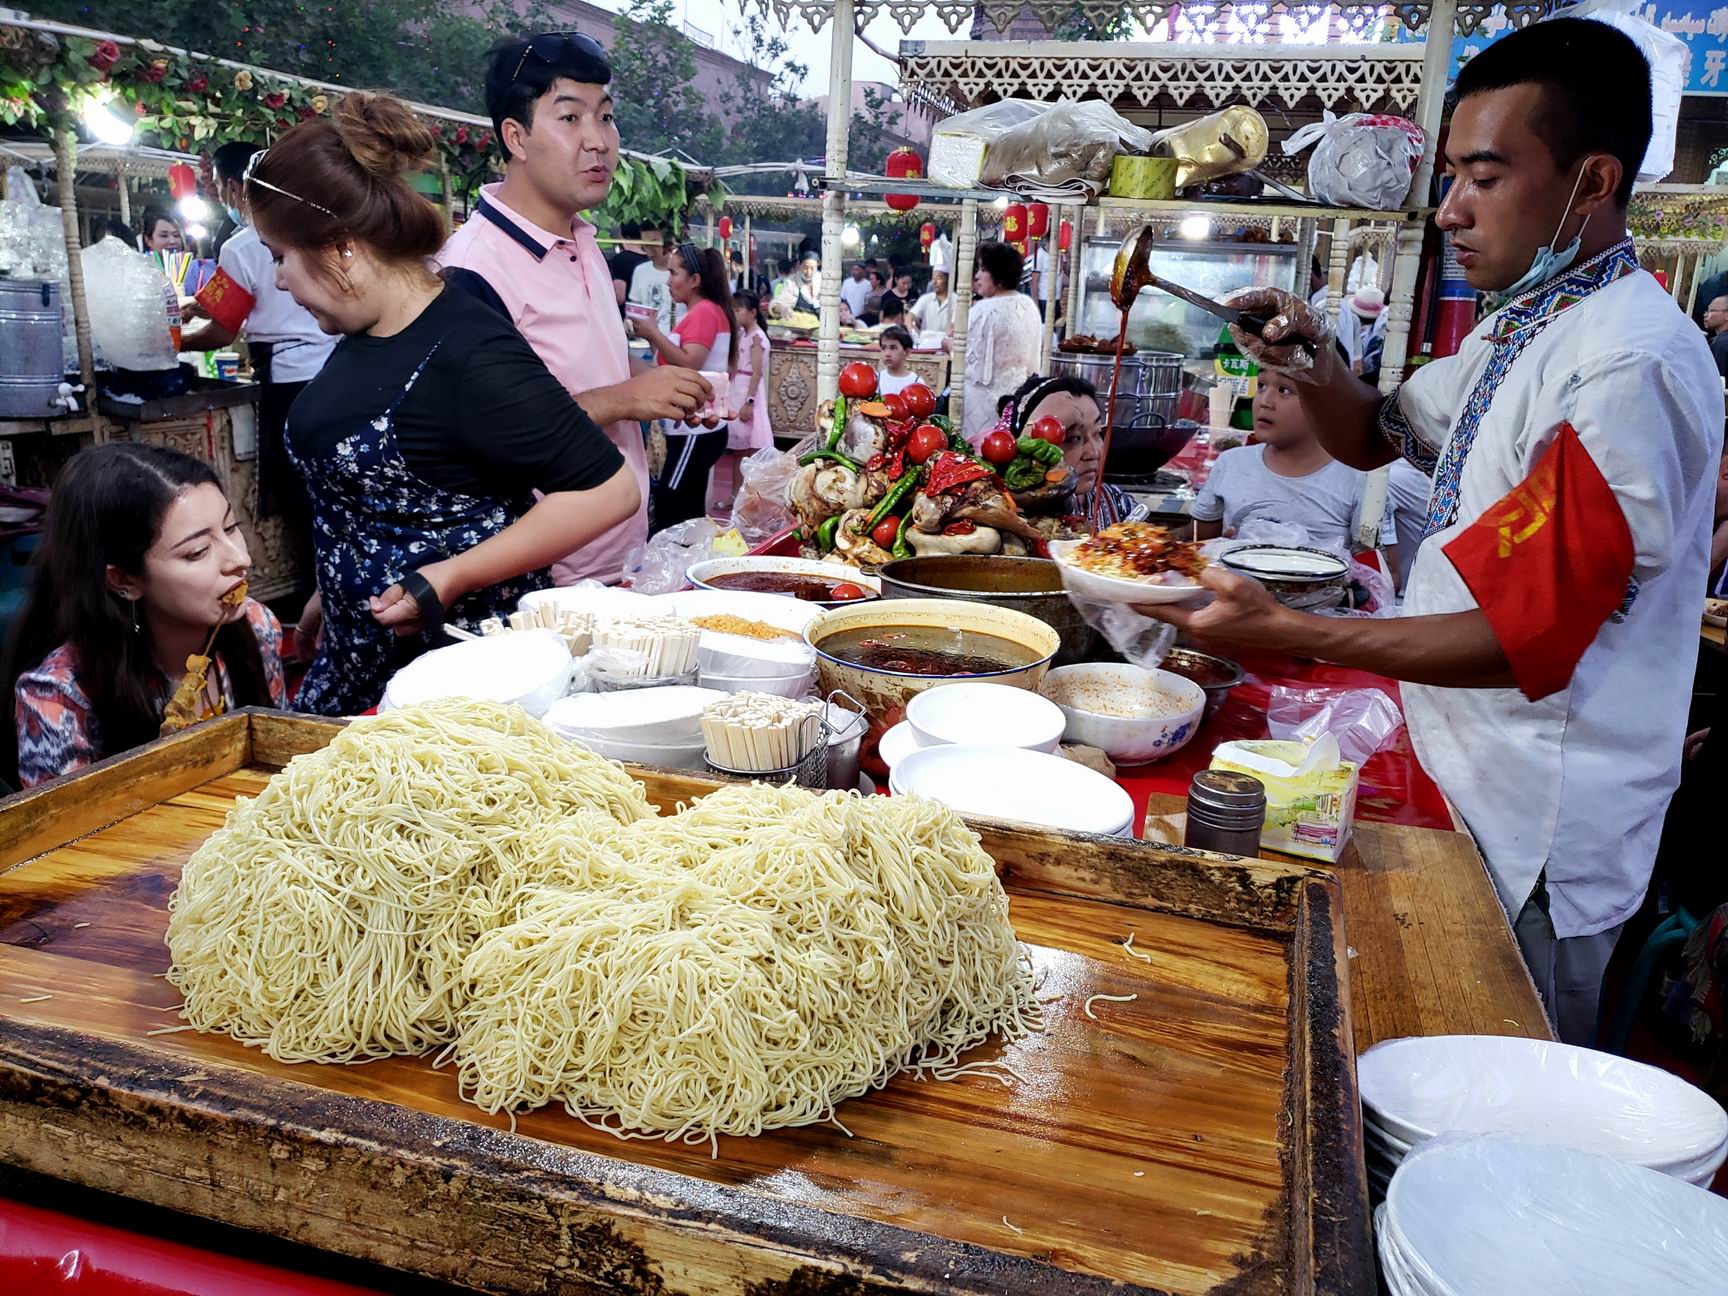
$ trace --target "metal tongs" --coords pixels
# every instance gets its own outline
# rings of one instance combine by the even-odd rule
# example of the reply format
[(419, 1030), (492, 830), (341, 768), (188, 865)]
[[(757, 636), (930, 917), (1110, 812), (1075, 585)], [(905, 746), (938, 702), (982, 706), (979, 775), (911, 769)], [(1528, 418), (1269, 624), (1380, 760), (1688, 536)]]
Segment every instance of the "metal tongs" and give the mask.
[[(1231, 324), (1252, 336), (1261, 337), (1270, 317), (1232, 307), (1165, 279), (1150, 270), (1150, 261), (1155, 242), (1152, 227), (1144, 225), (1122, 241), (1114, 263), (1111, 286), (1111, 299), (1120, 310), (1128, 310), (1142, 289), (1149, 287), (1169, 294)], [(1312, 340), (1299, 336), (1274, 345), (1297, 345), (1311, 356), (1315, 352)]]

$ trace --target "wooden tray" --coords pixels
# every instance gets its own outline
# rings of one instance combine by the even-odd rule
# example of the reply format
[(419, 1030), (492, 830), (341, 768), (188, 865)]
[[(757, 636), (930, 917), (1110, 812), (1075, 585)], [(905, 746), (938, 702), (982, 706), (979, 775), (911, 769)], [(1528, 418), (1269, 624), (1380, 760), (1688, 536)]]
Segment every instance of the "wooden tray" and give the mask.
[[(840, 1109), (855, 1138), (821, 1126), (720, 1140), (717, 1160), (704, 1148), (612, 1139), (551, 1108), (522, 1115), (516, 1131), (458, 1099), (452, 1074), (407, 1057), (353, 1066), (282, 1065), (221, 1035), (148, 1033), (177, 1021), (165, 947), (166, 905), (184, 861), (240, 796), (252, 794), (291, 756), (326, 744), (336, 724), (266, 712), (240, 712), (0, 803), (0, 1157), (26, 1169), (434, 1277), (501, 1292), (774, 1293), (1372, 1293), (1374, 1286), (1338, 889), (1317, 870), (1139, 844), (977, 825), (1012, 897), (1014, 923), (1040, 970), (1048, 1030), (1007, 1047), (986, 1044), (1027, 1079), (1011, 1088), (977, 1076), (939, 1084), (901, 1079)], [(675, 771), (635, 771), (664, 807), (716, 785)], [(1153, 963), (1133, 960), (1118, 944), (1131, 932)], [(1139, 995), (1126, 1003), (1082, 1004), (1097, 993)]]

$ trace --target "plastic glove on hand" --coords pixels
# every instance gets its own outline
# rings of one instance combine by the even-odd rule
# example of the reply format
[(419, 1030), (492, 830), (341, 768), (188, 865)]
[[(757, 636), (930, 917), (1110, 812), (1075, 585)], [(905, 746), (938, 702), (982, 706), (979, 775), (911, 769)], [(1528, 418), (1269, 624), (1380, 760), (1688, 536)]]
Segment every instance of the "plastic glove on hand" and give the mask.
[(1224, 304), (1268, 321), (1258, 336), (1233, 323), (1227, 327), (1241, 352), (1262, 367), (1286, 373), (1296, 380), (1324, 384), (1331, 380), (1335, 355), (1332, 332), (1325, 318), (1305, 301), (1284, 290), (1257, 286), (1237, 291), (1226, 298)]

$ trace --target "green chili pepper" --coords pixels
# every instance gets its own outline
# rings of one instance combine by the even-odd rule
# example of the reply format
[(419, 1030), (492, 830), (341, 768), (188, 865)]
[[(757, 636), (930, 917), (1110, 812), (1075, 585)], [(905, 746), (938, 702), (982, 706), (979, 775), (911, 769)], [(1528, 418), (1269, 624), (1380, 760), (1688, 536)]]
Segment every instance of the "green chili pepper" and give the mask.
[(830, 449), (819, 449), (801, 456), (798, 462), (802, 467), (818, 461), (825, 460), (833, 461), (861, 475), (865, 471), (862, 466), (838, 451)]
[(1028, 456), (1020, 456), (1011, 462), (1004, 475), (1004, 482), (1010, 490), (1018, 491), (1030, 489), (1044, 482), (1045, 469), (1038, 461)]
[(818, 528), (816, 534), (816, 540), (818, 548), (825, 551), (833, 550), (836, 535), (840, 520), (840, 515), (836, 514), (823, 521)]
[(833, 422), (831, 431), (825, 448), (831, 451), (837, 447), (844, 433), (846, 425), (846, 400), (844, 396), (836, 396), (833, 408)]
[(1020, 453), (1052, 468), (1062, 460), (1061, 448), (1040, 438), (1022, 436), (1016, 440), (1016, 448)]
[(922, 474), (918, 468), (909, 468), (907, 472), (892, 486), (870, 516), (865, 528), (867, 532), (872, 530), (886, 517), (893, 512), (897, 504), (913, 491)]
[(891, 552), (895, 558), (905, 558), (912, 557), (914, 552), (906, 539), (906, 534), (910, 521), (910, 509), (901, 517)]

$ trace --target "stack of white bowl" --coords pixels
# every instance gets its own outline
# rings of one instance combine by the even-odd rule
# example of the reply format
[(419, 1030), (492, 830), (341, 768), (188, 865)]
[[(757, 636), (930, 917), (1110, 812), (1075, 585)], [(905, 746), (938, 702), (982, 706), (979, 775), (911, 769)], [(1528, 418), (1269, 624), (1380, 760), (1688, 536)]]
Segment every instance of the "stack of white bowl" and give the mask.
[(552, 731), (606, 758), (670, 768), (706, 770), (701, 718), (703, 708), (725, 694), (696, 686), (673, 685), (621, 692), (574, 694), (554, 704), (543, 718)]
[(961, 683), (933, 688), (915, 695), (907, 704), (907, 720), (884, 735), (878, 750), (891, 771), (890, 790), (896, 794), (922, 795), (947, 804), (964, 815), (1017, 822), (1044, 828), (1104, 835), (1132, 834), (1133, 801), (1118, 784), (1093, 770), (1056, 755), (1066, 721), (1059, 707), (1030, 690), (988, 683)]
[(1728, 1113), (1703, 1091), (1668, 1072), (1610, 1054), (1549, 1041), (1497, 1036), (1436, 1036), (1387, 1041), (1370, 1048), (1358, 1060), (1367, 1168), (1372, 1196), (1383, 1199), (1399, 1165), (1426, 1141), (1447, 1133), (1518, 1135), (1589, 1151), (1706, 1187), (1728, 1157)]
[(1595, 1153), (1517, 1136), (1453, 1136), (1418, 1146), (1401, 1165), (1375, 1218), (1378, 1252), (1389, 1296), (1724, 1296), (1728, 1291), (1728, 1200), (1679, 1179)]
[(570, 652), (560, 635), (550, 630), (531, 630), (462, 641), (425, 653), (397, 672), (387, 684), (379, 709), (385, 711), (447, 698), (463, 698), (519, 705), (535, 717), (543, 716), (568, 690), (574, 669)]
[[(764, 640), (703, 629), (698, 646), (699, 684), (726, 693), (750, 691), (795, 698), (809, 695), (815, 678), (815, 652), (800, 638)], [(698, 589), (657, 597), (654, 605), (688, 619), (703, 616), (730, 615), (771, 625), (800, 636), (809, 623), (823, 612), (819, 605), (783, 596), (750, 592)]]

